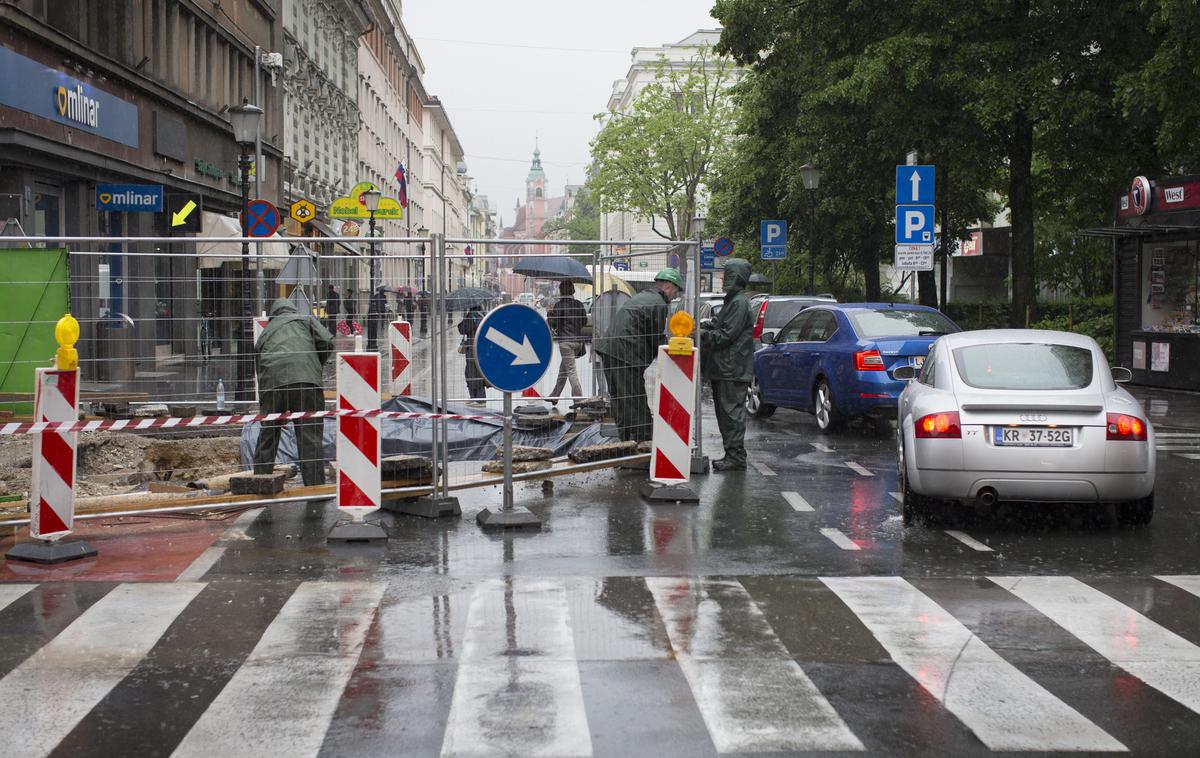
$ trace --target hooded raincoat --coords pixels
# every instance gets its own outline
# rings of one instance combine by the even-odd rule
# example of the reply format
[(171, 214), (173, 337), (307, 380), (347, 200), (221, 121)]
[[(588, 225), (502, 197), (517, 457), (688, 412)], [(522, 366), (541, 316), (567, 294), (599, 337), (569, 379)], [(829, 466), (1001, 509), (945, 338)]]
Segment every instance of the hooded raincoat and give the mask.
[(700, 334), (704, 376), (711, 382), (718, 425), (722, 435), (725, 457), (713, 465), (719, 469), (741, 469), (746, 467), (744, 440), (746, 420), (744, 402), (746, 391), (753, 374), (753, 321), (752, 310), (744, 290), (749, 281), (751, 270), (750, 263), (741, 259), (731, 259), (724, 265), (726, 294), (723, 306), (712, 324), (702, 329)]

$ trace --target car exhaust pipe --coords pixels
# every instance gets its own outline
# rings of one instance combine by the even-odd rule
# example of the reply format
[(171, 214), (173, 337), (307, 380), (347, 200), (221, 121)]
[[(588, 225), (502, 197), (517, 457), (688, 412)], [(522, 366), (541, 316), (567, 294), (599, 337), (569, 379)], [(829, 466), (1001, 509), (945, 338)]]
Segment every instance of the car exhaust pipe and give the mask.
[(997, 493), (995, 489), (990, 487), (984, 487), (977, 493), (976, 506), (983, 508), (990, 508), (995, 505), (997, 498)]

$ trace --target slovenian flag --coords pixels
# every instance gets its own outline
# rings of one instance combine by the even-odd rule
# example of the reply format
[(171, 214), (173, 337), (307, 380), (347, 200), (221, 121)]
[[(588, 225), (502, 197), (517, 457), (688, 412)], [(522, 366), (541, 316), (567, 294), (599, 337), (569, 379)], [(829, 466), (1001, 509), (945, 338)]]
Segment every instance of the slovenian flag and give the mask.
[(406, 171), (403, 163), (400, 163), (395, 173), (395, 178), (399, 185), (399, 202), (402, 207), (407, 209), (408, 205), (407, 188), (407, 180)]

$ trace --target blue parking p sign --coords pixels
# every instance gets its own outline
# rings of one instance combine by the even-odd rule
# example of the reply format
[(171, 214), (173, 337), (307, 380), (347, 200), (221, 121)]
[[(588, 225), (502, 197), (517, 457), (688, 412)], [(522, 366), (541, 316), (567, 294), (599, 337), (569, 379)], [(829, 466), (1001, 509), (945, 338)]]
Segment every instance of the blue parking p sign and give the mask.
[(934, 243), (934, 229), (935, 207), (931, 205), (896, 205), (896, 228), (895, 241), (897, 245), (912, 244), (930, 245)]
[(786, 220), (763, 220), (760, 224), (760, 246), (762, 258), (766, 260), (781, 260), (786, 258), (787, 224)]

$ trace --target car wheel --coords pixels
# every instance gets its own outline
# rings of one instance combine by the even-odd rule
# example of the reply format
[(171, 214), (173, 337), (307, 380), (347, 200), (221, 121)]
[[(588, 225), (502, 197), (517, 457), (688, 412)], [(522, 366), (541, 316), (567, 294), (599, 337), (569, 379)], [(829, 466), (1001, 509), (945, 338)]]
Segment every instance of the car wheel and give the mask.
[(818, 382), (814, 390), (814, 414), (818, 428), (823, 433), (828, 433), (834, 431), (840, 425), (842, 418), (836, 407), (830, 385), (823, 377)]
[(745, 408), (748, 414), (755, 418), (767, 418), (773, 415), (777, 406), (763, 402), (758, 382), (756, 376), (752, 378), (746, 392), (745, 403)]
[(1118, 507), (1118, 519), (1119, 523), (1135, 526), (1145, 526), (1151, 522), (1154, 512), (1154, 492), (1143, 499), (1121, 503)]
[(905, 459), (903, 443), (899, 444), (898, 465), (898, 476), (901, 493), (901, 513), (903, 526), (908, 527), (913, 525), (918, 518), (923, 515), (923, 500), (915, 493), (910, 488), (907, 480)]

